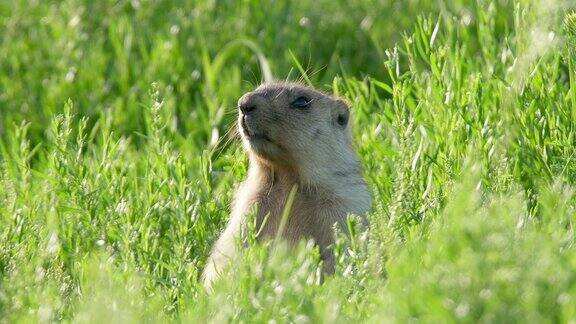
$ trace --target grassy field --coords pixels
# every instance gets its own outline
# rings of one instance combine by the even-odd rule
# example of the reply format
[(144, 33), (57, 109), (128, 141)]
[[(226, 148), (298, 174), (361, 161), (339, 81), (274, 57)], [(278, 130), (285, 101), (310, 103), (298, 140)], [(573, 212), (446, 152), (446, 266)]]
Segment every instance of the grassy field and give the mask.
[[(287, 322), (574, 322), (576, 318), (576, 16), (572, 0), (437, 1), (321, 0), (306, 1), (88, 0), (39, 1), (0, 1), (0, 317), (3, 322), (67, 321), (106, 322), (202, 321)], [(211, 247), (226, 222), (234, 186), (245, 177), (247, 160), (238, 141), (227, 135), (235, 116), (236, 99), (259, 84), (267, 70), (279, 79), (299, 80), (349, 99), (353, 107), (356, 144), (374, 200), (369, 234), (357, 230), (351, 240), (341, 236), (337, 245), (337, 273), (322, 284), (318, 284), (318, 252), (304, 243), (297, 251), (271, 250), (248, 240), (243, 260), (207, 295), (197, 280)]]

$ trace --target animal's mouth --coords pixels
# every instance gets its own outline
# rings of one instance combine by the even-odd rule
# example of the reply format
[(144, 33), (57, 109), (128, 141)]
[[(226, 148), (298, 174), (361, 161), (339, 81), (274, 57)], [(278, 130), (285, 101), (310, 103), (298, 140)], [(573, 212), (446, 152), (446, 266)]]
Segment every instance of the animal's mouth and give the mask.
[(249, 135), (250, 140), (259, 140), (268, 142), (272, 142), (270, 138), (264, 133), (254, 133)]
[(257, 141), (272, 142), (272, 141), (268, 135), (264, 132), (255, 130), (248, 126), (247, 122), (245, 117), (241, 119), (241, 127), (246, 137), (251, 141)]
[(245, 147), (248, 151), (256, 154), (260, 159), (274, 163), (274, 161), (280, 161), (285, 154), (285, 150), (281, 144), (281, 139), (272, 137), (265, 125), (261, 124), (258, 120), (254, 120), (245, 116), (240, 116), (238, 127)]

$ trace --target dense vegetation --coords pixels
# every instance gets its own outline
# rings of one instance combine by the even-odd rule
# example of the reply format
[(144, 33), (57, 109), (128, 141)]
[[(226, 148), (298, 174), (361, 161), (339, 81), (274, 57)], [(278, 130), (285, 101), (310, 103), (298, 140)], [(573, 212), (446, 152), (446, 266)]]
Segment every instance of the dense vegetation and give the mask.
[[(576, 319), (576, 16), (573, 2), (557, 0), (347, 1), (322, 0), (290, 2), (263, 0), (223, 1), (14, 0), (0, 3), (0, 317), (9, 321), (94, 321), (187, 320), (313, 322), (378, 321), (561, 322)], [(354, 112), (355, 137), (374, 199), (371, 230), (338, 240), (338, 273), (319, 285), (317, 251), (305, 243), (296, 251), (260, 246), (249, 238), (244, 257), (208, 296), (197, 280), (211, 246), (226, 222), (233, 189), (246, 173), (247, 159), (229, 131), (235, 116), (235, 101), (270, 73), (279, 79), (299, 80), (349, 99)]]

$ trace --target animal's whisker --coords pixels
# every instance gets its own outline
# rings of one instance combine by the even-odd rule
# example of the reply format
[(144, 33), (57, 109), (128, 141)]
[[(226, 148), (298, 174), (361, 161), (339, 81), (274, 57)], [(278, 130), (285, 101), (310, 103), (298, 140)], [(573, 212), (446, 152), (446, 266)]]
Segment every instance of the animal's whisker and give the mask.
[(238, 120), (233, 120), (228, 127), (228, 129), (224, 135), (220, 137), (217, 143), (213, 146), (214, 158), (215, 159), (219, 158), (224, 150), (226, 149), (233, 140), (239, 136), (238, 129), (237, 131), (238, 125)]

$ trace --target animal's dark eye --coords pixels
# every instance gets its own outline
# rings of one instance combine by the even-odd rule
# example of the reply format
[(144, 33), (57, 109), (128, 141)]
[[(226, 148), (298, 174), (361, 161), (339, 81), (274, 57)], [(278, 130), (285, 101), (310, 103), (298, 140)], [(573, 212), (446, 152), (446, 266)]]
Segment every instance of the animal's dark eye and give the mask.
[(306, 97), (302, 97), (304, 96), (300, 97), (299, 97), (291, 103), (291, 105), (292, 107), (302, 109), (307, 108), (310, 106), (311, 100)]

